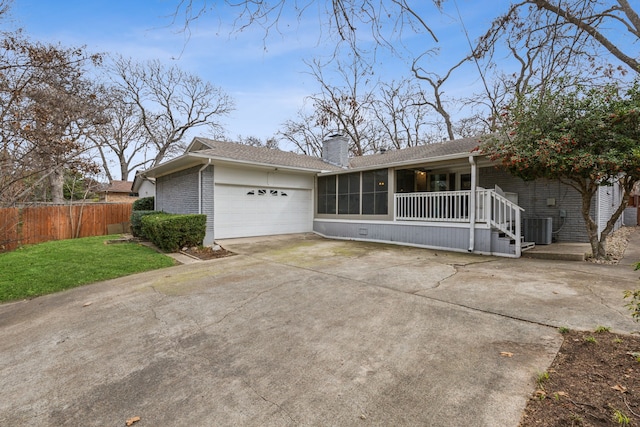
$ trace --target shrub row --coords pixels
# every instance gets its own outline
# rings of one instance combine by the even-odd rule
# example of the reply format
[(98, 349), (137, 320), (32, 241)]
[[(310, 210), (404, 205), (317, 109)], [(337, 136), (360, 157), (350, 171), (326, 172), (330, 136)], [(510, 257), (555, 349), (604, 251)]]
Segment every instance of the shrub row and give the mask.
[(146, 237), (162, 250), (168, 252), (175, 252), (184, 246), (196, 246), (201, 245), (205, 236), (206, 219), (206, 215), (202, 214), (197, 214), (181, 215), (152, 212), (141, 217), (142, 229), (142, 235)]
[(132, 209), (134, 211), (150, 211), (154, 210), (155, 206), (154, 207), (155, 199), (153, 196), (149, 196), (151, 197), (146, 197), (135, 200), (133, 204)]
[(130, 221), (131, 225), (131, 229), (133, 236), (138, 237), (149, 238), (143, 234), (142, 227), (142, 218), (147, 215), (154, 214), (158, 214), (162, 212), (151, 210), (136, 210), (135, 206), (132, 212)]

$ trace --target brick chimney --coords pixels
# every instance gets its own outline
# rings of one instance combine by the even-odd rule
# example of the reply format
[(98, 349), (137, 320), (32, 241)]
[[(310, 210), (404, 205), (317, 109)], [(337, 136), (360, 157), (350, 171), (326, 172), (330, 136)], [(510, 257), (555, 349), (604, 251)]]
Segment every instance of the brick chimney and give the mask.
[(333, 134), (323, 141), (322, 156), (323, 161), (343, 168), (347, 168), (349, 164), (349, 138), (340, 134)]

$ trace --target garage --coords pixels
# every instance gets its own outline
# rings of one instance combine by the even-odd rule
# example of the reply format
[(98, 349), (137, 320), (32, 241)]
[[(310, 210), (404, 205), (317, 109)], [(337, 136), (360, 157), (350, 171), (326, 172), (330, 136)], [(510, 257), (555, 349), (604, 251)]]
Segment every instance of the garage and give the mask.
[(214, 233), (216, 239), (282, 234), (312, 232), (313, 210), (312, 190), (306, 189), (281, 187), (216, 184), (214, 188)]

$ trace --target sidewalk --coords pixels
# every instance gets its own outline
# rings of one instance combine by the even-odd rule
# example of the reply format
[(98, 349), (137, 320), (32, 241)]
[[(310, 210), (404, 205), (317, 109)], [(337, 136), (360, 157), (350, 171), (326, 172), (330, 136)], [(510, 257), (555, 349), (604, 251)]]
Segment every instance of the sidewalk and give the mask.
[[(521, 257), (529, 258), (555, 260), (562, 261), (584, 261), (592, 254), (590, 243), (573, 243), (561, 242), (559, 243), (553, 243), (549, 245), (537, 245), (533, 248), (523, 252)], [(628, 245), (620, 262), (627, 264), (634, 263), (640, 261), (640, 227), (627, 227), (633, 229), (628, 237)]]

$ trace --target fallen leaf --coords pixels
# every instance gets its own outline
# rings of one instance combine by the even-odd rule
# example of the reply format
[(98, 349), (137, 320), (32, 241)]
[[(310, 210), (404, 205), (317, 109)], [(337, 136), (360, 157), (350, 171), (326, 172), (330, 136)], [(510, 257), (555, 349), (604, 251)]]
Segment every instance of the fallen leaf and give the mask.
[(131, 418), (130, 418), (126, 420), (126, 426), (130, 426), (137, 422), (141, 420), (142, 419), (138, 416), (136, 416)]
[(626, 393), (627, 391), (626, 387), (617, 384), (617, 385), (610, 387), (613, 389), (621, 392), (622, 393)]
[(91, 305), (93, 303), (91, 302), (87, 302), (81, 307), (86, 307)]
[(535, 391), (535, 395), (538, 397), (542, 397), (546, 396), (546, 392), (544, 390), (540, 390), (540, 389)]
[(555, 393), (559, 396), (565, 397), (568, 397), (568, 393), (563, 391), (560, 391)]
[(500, 352), (500, 354), (502, 357), (513, 357), (513, 353), (504, 351)]

